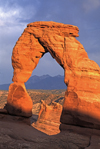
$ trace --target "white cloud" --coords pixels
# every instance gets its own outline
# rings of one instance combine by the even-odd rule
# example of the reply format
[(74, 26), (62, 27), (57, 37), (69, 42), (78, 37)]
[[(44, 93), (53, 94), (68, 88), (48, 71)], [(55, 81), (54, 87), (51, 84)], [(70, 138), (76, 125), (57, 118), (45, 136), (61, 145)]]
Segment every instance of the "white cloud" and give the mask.
[(16, 19), (19, 15), (20, 13), (20, 9), (10, 9), (12, 10), (8, 9), (10, 10), (4, 10), (1, 6), (0, 11), (0, 26), (6, 26), (10, 24), (11, 26), (11, 24), (15, 24), (16, 23)]
[(0, 8), (0, 18), (6, 19), (7, 18), (18, 15), (19, 13), (19, 11), (17, 10), (11, 10), (4, 12), (2, 8)]
[(23, 25), (29, 22), (26, 21), (31, 18), (31, 17), (35, 15), (36, 11), (35, 7), (33, 5), (31, 6), (26, 6), (26, 8), (22, 7), (18, 5), (16, 5), (10, 8), (8, 7), (9, 8), (4, 7), (0, 7), (0, 27), (3, 26), (11, 26), (15, 25), (15, 26), (19, 25), (19, 26), (23, 24)]
[(83, 8), (87, 14), (89, 12), (92, 10), (98, 9), (100, 6), (100, 0), (84, 0), (83, 4)]

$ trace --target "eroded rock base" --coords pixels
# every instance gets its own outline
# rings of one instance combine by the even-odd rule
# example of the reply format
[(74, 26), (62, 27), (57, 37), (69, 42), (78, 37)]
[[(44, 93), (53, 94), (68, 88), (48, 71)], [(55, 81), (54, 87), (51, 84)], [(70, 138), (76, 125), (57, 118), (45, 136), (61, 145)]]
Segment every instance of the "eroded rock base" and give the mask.
[[(64, 104), (63, 107), (61, 118), (61, 123), (63, 124), (70, 125), (74, 125), (83, 127), (96, 129), (100, 129), (100, 103), (99, 98), (100, 94), (88, 93), (88, 92), (86, 93), (81, 91), (80, 94), (78, 91), (74, 92), (70, 91), (71, 92), (66, 91)], [(82, 94), (87, 96), (83, 97), (85, 96), (82, 97)], [(89, 96), (90, 95), (92, 96)]]
[(25, 85), (23, 84), (16, 83), (12, 83), (9, 88), (9, 92), (8, 95), (6, 108), (9, 114), (22, 116), (27, 117), (33, 116), (32, 115), (32, 109), (33, 105), (32, 101), (25, 88)]

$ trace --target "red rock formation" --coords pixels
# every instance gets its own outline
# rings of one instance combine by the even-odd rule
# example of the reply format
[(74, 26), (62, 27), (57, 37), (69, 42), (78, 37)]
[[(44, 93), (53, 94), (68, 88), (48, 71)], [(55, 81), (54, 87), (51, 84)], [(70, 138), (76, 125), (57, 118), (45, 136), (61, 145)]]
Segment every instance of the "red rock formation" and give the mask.
[(44, 104), (46, 103), (42, 100), (41, 99), (41, 104), (39, 113), (38, 118), (38, 120), (42, 120), (49, 121), (55, 123), (59, 123), (60, 125), (60, 118), (62, 110), (62, 105), (58, 104), (60, 103), (52, 102), (51, 105)]
[(14, 83), (12, 83), (9, 88), (9, 92), (7, 100), (7, 110), (9, 113), (10, 114), (23, 116), (28, 117), (32, 115), (32, 108), (33, 106), (32, 101), (25, 88), (24, 84)]
[(43, 100), (41, 100), (40, 111), (39, 110), (38, 120), (34, 123), (32, 125), (33, 127), (49, 135), (54, 135), (60, 133), (59, 126), (60, 128), (60, 118), (62, 110), (62, 105), (58, 104), (60, 103), (52, 102), (51, 105), (47, 105)]
[[(61, 123), (66, 124), (70, 124), (83, 126), (88, 127), (98, 128), (100, 129), (99, 125), (100, 123), (100, 69), (98, 65), (93, 61), (89, 59), (87, 54), (82, 45), (79, 41), (77, 41), (75, 37), (78, 37), (78, 31), (79, 31), (78, 27), (70, 25), (66, 25), (61, 23), (49, 22), (36, 22), (34, 23), (30, 23), (24, 31), (23, 33), (17, 42), (13, 50), (12, 59), (12, 63), (14, 70), (14, 74), (13, 79), (14, 83), (21, 84), (22, 84), (28, 80), (39, 61), (39, 60), (45, 53), (50, 52), (50, 53), (55, 60), (64, 68), (65, 74), (65, 83), (67, 86), (67, 90), (65, 94), (65, 98), (61, 119)], [(8, 99), (8, 109), (9, 113), (13, 113), (11, 109), (9, 107), (9, 102), (13, 107), (13, 102), (12, 95), (14, 91), (14, 87), (13, 87), (11, 92), (9, 92)], [(19, 105), (20, 105), (23, 98), (24, 101), (24, 97), (19, 101)], [(24, 109), (22, 104), (20, 109)], [(17, 105), (16, 103), (16, 107), (17, 109)], [(30, 110), (31, 112), (31, 107)]]
[[(87, 54), (82, 47), (82, 45), (78, 42), (76, 42), (76, 39), (66, 37), (65, 40), (65, 50), (66, 54), (64, 55), (69, 55), (65, 58), (66, 60), (65, 67), (65, 83), (69, 85), (65, 94), (65, 98), (64, 102), (62, 115), (61, 118), (61, 122), (65, 124), (70, 124), (77, 125), (94, 128), (98, 128), (100, 129), (100, 86), (100, 69), (98, 65), (93, 61), (88, 58)], [(71, 45), (70, 43), (71, 41)]]
[[(16, 44), (13, 50), (12, 57), (12, 65), (14, 69), (13, 82), (18, 85), (22, 84), (21, 85), (23, 86), (25, 82), (29, 79), (31, 75), (33, 70), (34, 70), (38, 63), (40, 58), (47, 52), (50, 52), (53, 58), (55, 58), (58, 63), (63, 67), (63, 63), (62, 56), (63, 58), (64, 41), (64, 37), (66, 36), (75, 37), (73, 36), (78, 36), (78, 28), (75, 26), (69, 25), (65, 25), (61, 23), (49, 22), (36, 22), (34, 23), (30, 23), (24, 31), (23, 33), (16, 43)], [(25, 111), (25, 106), (23, 106), (24, 96), (19, 99), (21, 100), (18, 100), (18, 108), (17, 105), (17, 101), (16, 103), (16, 107), (15, 105), (13, 96), (12, 96), (16, 89), (15, 90), (14, 84), (9, 88), (13, 88), (9, 92), (7, 102), (7, 109), (9, 113), (26, 116), (30, 115), (32, 108), (32, 104), (31, 101), (29, 105), (27, 104), (26, 109)], [(27, 102), (30, 101), (30, 97), (27, 97)], [(27, 94), (25, 89), (25, 85), (24, 88), (25, 94)], [(16, 95), (16, 102), (18, 98)], [(28, 110), (28, 115), (27, 113), (27, 110)], [(28, 107), (28, 109), (27, 109), (27, 105)], [(19, 111), (21, 112), (16, 112)], [(30, 108), (29, 107), (30, 104)]]

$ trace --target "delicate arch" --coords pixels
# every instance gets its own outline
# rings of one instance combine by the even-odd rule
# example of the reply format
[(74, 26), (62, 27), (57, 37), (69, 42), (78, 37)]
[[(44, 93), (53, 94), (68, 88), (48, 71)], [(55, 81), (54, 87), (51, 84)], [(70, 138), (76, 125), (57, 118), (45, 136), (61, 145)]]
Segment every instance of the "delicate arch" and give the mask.
[[(89, 59), (87, 54), (82, 45), (75, 37), (79, 37), (78, 33), (79, 31), (78, 27), (71, 25), (66, 25), (61, 23), (51, 22), (35, 22), (27, 25), (27, 27), (21, 36), (18, 40), (13, 50), (12, 59), (12, 65), (14, 69), (13, 84), (11, 84), (9, 88), (9, 92), (7, 100), (7, 109), (9, 113), (18, 115), (27, 116), (31, 116), (32, 102), (29, 96), (26, 91), (24, 83), (28, 80), (38, 63), (40, 58), (46, 53), (49, 52), (54, 59), (58, 62), (61, 67), (63, 67), (65, 74), (65, 83), (68, 87), (65, 95), (65, 99), (63, 107), (63, 110), (61, 118), (61, 123), (76, 124), (79, 118), (79, 121), (88, 121), (86, 117), (93, 117), (89, 119), (93, 123), (94, 110), (91, 112), (91, 110), (85, 108), (85, 101), (89, 108), (92, 106), (91, 101), (95, 100), (100, 99), (100, 69), (98, 65), (93, 61)], [(97, 117), (100, 120), (100, 111)], [(98, 109), (95, 105), (94, 109), (98, 111)], [(81, 120), (81, 115), (84, 115), (85, 112), (85, 117), (83, 116)], [(67, 116), (70, 115), (70, 117)], [(74, 121), (71, 120), (74, 119)]]

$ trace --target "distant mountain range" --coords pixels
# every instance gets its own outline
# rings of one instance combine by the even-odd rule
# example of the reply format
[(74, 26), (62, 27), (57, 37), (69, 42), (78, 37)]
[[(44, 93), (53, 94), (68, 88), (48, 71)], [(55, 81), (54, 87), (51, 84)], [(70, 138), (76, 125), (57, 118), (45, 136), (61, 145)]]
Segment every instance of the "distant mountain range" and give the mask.
[[(49, 75), (45, 75), (41, 76), (33, 75), (35, 76), (30, 77), (28, 81), (25, 83), (26, 89), (42, 89), (46, 90), (61, 89), (66, 89), (67, 88), (64, 82), (64, 76), (58, 75), (53, 77)], [(10, 84), (3, 84), (1, 85), (0, 86), (0, 90), (8, 90)]]

